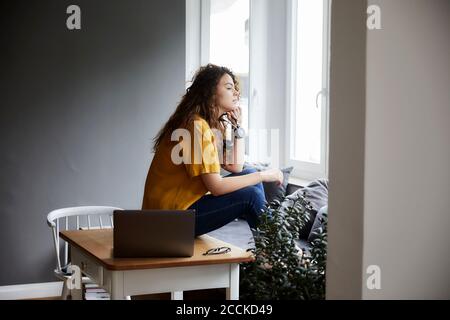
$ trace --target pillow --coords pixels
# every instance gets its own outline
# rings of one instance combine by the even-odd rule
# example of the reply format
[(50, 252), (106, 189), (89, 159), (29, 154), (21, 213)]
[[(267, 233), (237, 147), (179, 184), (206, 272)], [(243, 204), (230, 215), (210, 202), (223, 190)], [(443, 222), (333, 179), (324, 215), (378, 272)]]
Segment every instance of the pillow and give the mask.
[(277, 185), (276, 182), (263, 182), (263, 185), (266, 197), (267, 202), (269, 203), (276, 199), (280, 200), (281, 201), (284, 197), (286, 194), (286, 190), (289, 178), (290, 175), (293, 169), (293, 167), (289, 167), (280, 169), (282, 171), (283, 175), (283, 182), (281, 185)]
[(312, 209), (310, 212), (310, 219), (308, 223), (300, 231), (300, 239), (307, 240), (311, 232), (317, 214), (320, 209), (328, 204), (328, 180), (324, 179), (320, 179), (311, 182), (307, 186), (301, 187), (297, 190), (291, 194), (286, 197), (287, 202), (291, 201), (298, 197), (299, 192), (301, 194), (305, 193), (306, 200), (310, 202)]
[[(269, 203), (276, 199), (281, 200), (285, 195), (288, 182), (290, 174), (294, 167), (288, 167), (280, 169), (283, 174), (283, 183), (278, 186), (276, 182), (263, 182), (264, 191), (267, 202)], [(258, 171), (263, 171), (269, 169), (270, 167), (268, 163), (263, 163), (259, 162), (253, 163), (245, 162), (243, 168), (245, 169), (249, 167), (253, 167)]]
[(317, 237), (318, 236), (314, 233), (318, 231), (318, 229), (323, 227), (323, 225), (322, 220), (325, 213), (327, 213), (328, 209), (328, 206), (323, 206), (318, 212), (314, 220), (314, 222), (309, 235), (308, 238), (308, 242), (310, 242), (310, 243), (316, 239)]

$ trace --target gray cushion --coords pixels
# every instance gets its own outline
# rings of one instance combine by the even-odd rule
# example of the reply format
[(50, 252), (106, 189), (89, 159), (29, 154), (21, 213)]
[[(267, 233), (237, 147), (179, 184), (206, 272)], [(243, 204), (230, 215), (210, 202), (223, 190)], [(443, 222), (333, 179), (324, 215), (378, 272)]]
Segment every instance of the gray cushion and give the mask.
[(296, 239), (298, 240), (294, 240), (296, 244), (305, 254), (309, 255), (310, 249), (311, 251), (311, 246), (309, 242), (305, 240), (301, 239)]
[(248, 224), (246, 220), (242, 219), (237, 219), (220, 228), (208, 233), (208, 235), (239, 247), (245, 250), (249, 248), (254, 247), (253, 240), (253, 235)]
[[(289, 176), (293, 169), (293, 167), (280, 168), (283, 174), (283, 183), (279, 186), (274, 182), (263, 182), (264, 191), (267, 202), (269, 203), (276, 199), (282, 200), (286, 194), (286, 189), (288, 184)], [(260, 163), (262, 162), (250, 163), (246, 162), (244, 165), (244, 169), (248, 167), (254, 167), (258, 171), (263, 171), (269, 169), (270, 167), (268, 163)]]
[(324, 216), (325, 213), (326, 215), (328, 210), (328, 206), (323, 206), (318, 212), (316, 216), (308, 238), (308, 242), (312, 242), (313, 240), (317, 238), (317, 233), (321, 227), (323, 231), (323, 225), (322, 220)]
[(286, 197), (286, 201), (289, 202), (298, 197), (299, 192), (301, 195), (304, 191), (306, 200), (310, 202), (313, 210), (311, 210), (310, 215), (310, 220), (300, 232), (300, 239), (307, 240), (309, 236), (316, 217), (317, 213), (320, 209), (328, 204), (328, 180), (324, 179), (319, 179), (312, 182), (306, 186), (300, 188), (296, 191)]
[[(253, 235), (247, 222), (243, 219), (237, 219), (220, 228), (208, 233), (208, 235), (241, 248), (245, 250), (252, 248), (254, 248)], [(294, 241), (300, 249), (301, 248), (304, 251), (309, 251), (311, 247), (306, 240), (299, 239)]]
[(300, 186), (295, 184), (289, 183), (288, 184), (286, 188), (286, 195), (290, 195), (291, 194), (300, 188)]

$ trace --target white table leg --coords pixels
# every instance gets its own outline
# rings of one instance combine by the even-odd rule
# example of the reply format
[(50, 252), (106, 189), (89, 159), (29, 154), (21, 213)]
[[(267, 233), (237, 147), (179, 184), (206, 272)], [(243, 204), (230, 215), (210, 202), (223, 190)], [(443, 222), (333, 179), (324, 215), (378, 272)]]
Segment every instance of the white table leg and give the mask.
[(229, 300), (239, 300), (239, 264), (234, 263), (229, 265), (230, 267), (230, 277), (229, 275), (230, 281), (229, 286), (226, 290), (226, 299)]
[(124, 276), (123, 271), (114, 271), (112, 272), (111, 283), (111, 299), (114, 300), (125, 300), (126, 298), (124, 292)]
[(73, 289), (70, 291), (71, 299), (74, 300), (83, 300), (83, 296), (82, 289)]
[(63, 281), (63, 285), (61, 297), (62, 300), (67, 300), (70, 294), (70, 290), (69, 290), (67, 285), (67, 281)]
[(174, 291), (172, 292), (171, 293), (171, 300), (183, 300), (183, 291)]

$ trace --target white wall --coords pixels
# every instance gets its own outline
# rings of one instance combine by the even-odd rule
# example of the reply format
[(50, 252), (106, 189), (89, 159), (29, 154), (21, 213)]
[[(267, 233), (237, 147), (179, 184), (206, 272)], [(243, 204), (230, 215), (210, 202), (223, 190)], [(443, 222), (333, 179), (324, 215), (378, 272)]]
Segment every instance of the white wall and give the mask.
[(364, 268), (373, 263), (381, 267), (381, 290), (369, 290), (363, 282), (363, 299), (429, 299), (450, 298), (450, 230), (450, 21), (450, 0), (369, 0), (370, 4), (379, 4), (382, 14), (382, 30), (367, 31), (366, 134), (365, 147), (364, 216)]
[[(450, 293), (450, 231), (450, 87), (450, 2), (446, 0), (369, 0), (369, 4), (380, 5), (382, 30), (368, 30), (360, 18), (365, 14), (364, 1), (341, 0), (333, 2), (331, 58), (330, 139), (329, 240), (327, 274), (327, 299), (450, 299)], [(378, 265), (381, 269), (381, 289), (368, 290), (366, 283), (368, 276), (366, 270), (369, 265)], [(362, 32), (366, 34), (366, 48), (361, 47)]]
[(326, 290), (327, 298), (334, 299), (359, 299), (361, 295), (363, 228), (364, 146), (365, 102), (365, 64), (366, 30), (360, 26), (365, 26), (366, 1), (341, 0), (332, 2), (330, 64), (330, 91), (329, 182), (329, 216), (327, 270), (327, 285)]

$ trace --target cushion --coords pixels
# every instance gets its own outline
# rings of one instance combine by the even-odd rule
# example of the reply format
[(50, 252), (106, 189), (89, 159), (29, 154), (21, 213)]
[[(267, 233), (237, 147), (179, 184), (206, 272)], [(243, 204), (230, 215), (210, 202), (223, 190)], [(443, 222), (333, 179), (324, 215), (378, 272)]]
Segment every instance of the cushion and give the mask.
[[(286, 168), (281, 168), (283, 175), (283, 183), (278, 186), (276, 182), (263, 182), (264, 191), (267, 202), (269, 203), (276, 199), (282, 200), (286, 194), (286, 190), (288, 183), (289, 177), (294, 167), (288, 167)], [(270, 167), (268, 163), (263, 163), (259, 162), (253, 163), (245, 162), (243, 168), (245, 169), (250, 166), (255, 168), (258, 171), (263, 171), (269, 169)]]
[(236, 219), (222, 227), (218, 229), (212, 231), (208, 233), (208, 235), (231, 244), (239, 247), (246, 250), (247, 249), (254, 247), (253, 239), (253, 235), (251, 230), (246, 220), (242, 219)]
[[(298, 197), (299, 193), (301, 194), (305, 193), (306, 200), (310, 202), (312, 209), (310, 212), (310, 221), (300, 231), (300, 239), (308, 240), (311, 231), (317, 214), (320, 209), (328, 204), (328, 180), (324, 179), (320, 179), (311, 182), (306, 186), (301, 187), (291, 194), (287, 196), (285, 201), (289, 202)], [(283, 205), (290, 205), (287, 203), (283, 203)]]
[(290, 195), (291, 194), (300, 188), (300, 185), (295, 184), (291, 183), (288, 183), (287, 187), (286, 188), (286, 195)]
[[(249, 226), (245, 219), (237, 219), (224, 226), (208, 233), (208, 235), (228, 243), (232, 244), (245, 250), (250, 249), (255, 247), (253, 235)], [(309, 252), (311, 248), (310, 244), (306, 240), (296, 239), (295, 242), (298, 247), (304, 252)]]
[(308, 242), (310, 242), (310, 243), (316, 239), (317, 238), (317, 234), (315, 233), (320, 229), (318, 228), (323, 228), (323, 224), (322, 221), (324, 214), (326, 214), (328, 210), (328, 206), (323, 206), (318, 212), (316, 216), (308, 238)]

